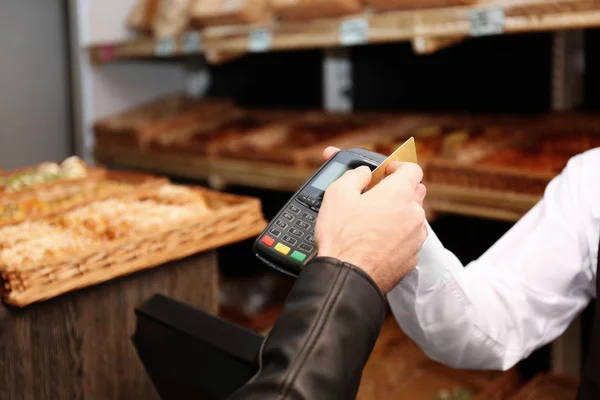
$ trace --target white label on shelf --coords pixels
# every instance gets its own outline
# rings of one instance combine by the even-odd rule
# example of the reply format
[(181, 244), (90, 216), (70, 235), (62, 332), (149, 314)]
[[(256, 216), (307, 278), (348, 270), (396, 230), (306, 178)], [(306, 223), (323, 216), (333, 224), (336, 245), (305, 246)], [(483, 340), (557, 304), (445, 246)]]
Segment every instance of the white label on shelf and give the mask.
[(165, 38), (158, 38), (156, 42), (155, 55), (159, 57), (165, 57), (172, 56), (175, 52), (176, 45), (174, 38), (163, 37)]
[(504, 10), (500, 8), (494, 8), (490, 9), (475, 9), (470, 11), (470, 32), (471, 36), (480, 36), (500, 34), (503, 33), (505, 17), (504, 16)]
[(202, 42), (200, 32), (188, 32), (183, 35), (182, 42), (182, 49), (183, 53), (188, 54), (198, 53), (198, 52), (202, 51)]
[(347, 46), (364, 44), (368, 43), (368, 21), (363, 18), (353, 18), (355, 19), (344, 20), (340, 25), (340, 36), (339, 40), (341, 45)]
[(248, 50), (251, 52), (263, 52), (267, 51), (271, 49), (273, 39), (271, 31), (268, 29), (259, 29), (251, 32), (248, 39)]

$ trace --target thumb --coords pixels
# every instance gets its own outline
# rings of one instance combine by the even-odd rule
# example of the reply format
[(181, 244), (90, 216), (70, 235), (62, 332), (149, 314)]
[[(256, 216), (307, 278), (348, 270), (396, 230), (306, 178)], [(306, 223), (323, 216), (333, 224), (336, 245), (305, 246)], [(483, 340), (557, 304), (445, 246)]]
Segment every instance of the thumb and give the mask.
[(351, 188), (353, 192), (355, 191), (359, 194), (368, 186), (371, 180), (371, 170), (366, 166), (361, 166), (357, 168), (348, 171), (338, 180), (340, 185), (342, 185), (347, 188)]
[(338, 152), (340, 151), (340, 149), (336, 147), (330, 146), (323, 151), (322, 156), (323, 160), (326, 161), (330, 159), (332, 157)]
[(393, 174), (395, 172), (401, 167), (403, 163), (399, 161), (392, 161), (386, 168), (386, 176), (389, 175)]

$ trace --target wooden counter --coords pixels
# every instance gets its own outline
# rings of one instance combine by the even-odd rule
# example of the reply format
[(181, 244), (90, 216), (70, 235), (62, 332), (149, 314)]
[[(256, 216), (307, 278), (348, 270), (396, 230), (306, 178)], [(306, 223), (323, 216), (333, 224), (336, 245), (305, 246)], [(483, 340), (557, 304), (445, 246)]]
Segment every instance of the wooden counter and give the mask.
[(218, 308), (218, 275), (216, 251), (190, 257), (93, 287), (21, 309), (0, 306), (0, 398), (4, 400), (56, 400), (60, 399), (105, 400), (150, 400), (158, 397), (138, 357), (130, 338), (135, 329), (134, 308), (140, 305), (156, 293), (161, 293), (215, 314)]

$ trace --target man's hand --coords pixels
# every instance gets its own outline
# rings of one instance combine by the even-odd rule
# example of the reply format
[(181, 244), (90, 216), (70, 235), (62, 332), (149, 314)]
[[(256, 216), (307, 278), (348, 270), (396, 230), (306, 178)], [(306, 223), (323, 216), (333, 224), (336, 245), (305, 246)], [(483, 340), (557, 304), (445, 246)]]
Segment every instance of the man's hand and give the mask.
[[(317, 221), (315, 233), (320, 256), (329, 256), (354, 265), (364, 270), (374, 280), (384, 293), (388, 292), (409, 272), (416, 267), (418, 261), (417, 254), (427, 236), (425, 214), (422, 205), (425, 194), (425, 188), (420, 182), (423, 175), (421, 168), (417, 164), (393, 162), (386, 170), (387, 176), (376, 186), (363, 194), (362, 190), (370, 184), (371, 170), (365, 166), (347, 172), (327, 188)], [(328, 159), (340, 149), (330, 148), (325, 149), (324, 158)]]

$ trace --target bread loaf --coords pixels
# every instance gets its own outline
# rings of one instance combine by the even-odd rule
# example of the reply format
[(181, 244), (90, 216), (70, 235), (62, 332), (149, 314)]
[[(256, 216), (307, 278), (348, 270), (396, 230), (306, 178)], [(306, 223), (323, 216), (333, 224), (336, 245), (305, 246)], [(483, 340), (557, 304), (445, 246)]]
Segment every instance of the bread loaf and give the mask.
[(128, 26), (139, 33), (147, 34), (152, 32), (153, 23), (155, 19), (158, 7), (159, 0), (139, 0), (131, 11), (128, 17)]
[(97, 148), (104, 147), (120, 146), (145, 148), (150, 141), (168, 132), (184, 128), (197, 122), (214, 120), (216, 116), (220, 116), (235, 108), (231, 101), (223, 99), (205, 99), (201, 100), (187, 97), (182, 95), (171, 95), (146, 103), (142, 104), (124, 112), (101, 119), (94, 124), (94, 130)]
[(267, 20), (270, 16), (267, 0), (195, 0), (191, 9), (191, 15), (195, 23), (204, 26), (231, 25), (254, 23)]
[(160, 37), (172, 37), (180, 34), (186, 30), (190, 21), (190, 9), (192, 5), (192, 0), (159, 0), (156, 18), (153, 23), (153, 31), (155, 36)]
[(412, 9), (431, 8), (455, 6), (472, 4), (478, 2), (475, 0), (365, 0), (365, 3), (377, 11), (385, 11), (397, 9)]
[(320, 18), (334, 17), (339, 16), (357, 13), (362, 10), (362, 6), (361, 1), (357, 0), (270, 0), (272, 8), (277, 16), (284, 20), (308, 20)]

